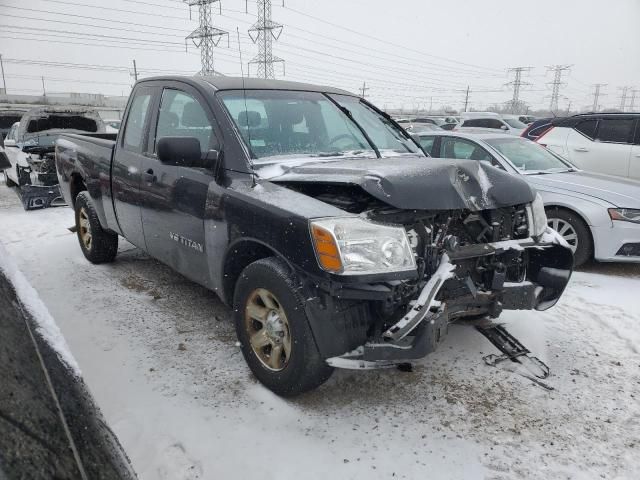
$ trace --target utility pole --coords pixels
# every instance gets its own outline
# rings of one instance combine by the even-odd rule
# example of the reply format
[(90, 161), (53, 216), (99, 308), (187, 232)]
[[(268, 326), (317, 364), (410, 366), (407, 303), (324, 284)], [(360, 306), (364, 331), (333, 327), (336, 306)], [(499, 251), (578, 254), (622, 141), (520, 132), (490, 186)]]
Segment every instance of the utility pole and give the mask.
[(467, 110), (469, 98), (469, 95), (470, 91), (469, 86), (467, 86), (465, 98), (464, 107), (464, 108), (465, 113)]
[(7, 94), (6, 81), (5, 76), (3, 63), (2, 56), (0, 53), (0, 69), (2, 73), (3, 84), (4, 92), (5, 96)]
[(531, 84), (522, 81), (522, 76), (523, 72), (531, 71), (532, 67), (515, 67), (509, 69), (507, 73), (514, 72), (514, 80), (504, 85), (513, 87), (513, 95), (511, 101), (509, 102), (511, 113), (515, 113), (520, 106), (520, 101), (519, 96), (521, 87)]
[(137, 60), (133, 59), (133, 74), (132, 74), (136, 82), (138, 81), (138, 73), (137, 68), (136, 61)]
[(253, 42), (258, 45), (258, 54), (248, 64), (257, 64), (257, 76), (263, 78), (275, 78), (274, 63), (282, 63), (284, 68), (284, 60), (274, 55), (272, 51), (273, 41), (277, 41), (282, 33), (283, 25), (272, 21), (272, 7), (271, 0), (257, 0), (258, 18), (248, 31), (248, 33)]
[(594, 100), (592, 108), (593, 113), (594, 112), (598, 112), (599, 110), (599, 100), (600, 96), (605, 96), (606, 94), (601, 93), (601, 88), (607, 86), (607, 84), (598, 83), (593, 85), (595, 89), (594, 94)]
[[(211, 10), (214, 3), (220, 2), (220, 0), (182, 0), (191, 7), (198, 6), (199, 16), (199, 27), (195, 29), (192, 33), (185, 38), (185, 42), (191, 40), (196, 47), (200, 49), (201, 59), (201, 68), (200, 75), (218, 75), (214, 68), (214, 62), (213, 49), (218, 46), (223, 36), (228, 36), (228, 32), (220, 29), (213, 26)], [(219, 3), (220, 12), (221, 14), (221, 7)]]
[(428, 97), (430, 98), (429, 109), (429, 114), (431, 114), (432, 110), (433, 102), (433, 98), (432, 96)]
[(626, 109), (627, 97), (631, 89), (632, 88), (628, 86), (624, 86), (619, 88), (621, 92), (620, 101), (620, 110), (624, 113)]
[(563, 72), (567, 72), (571, 69), (571, 65), (555, 65), (551, 66), (547, 66), (547, 71), (554, 71), (554, 79), (551, 83), (552, 87), (552, 91), (549, 110), (553, 112), (557, 111), (558, 107), (559, 94), (560, 90), (560, 86), (564, 85), (562, 79)]
[(366, 98), (366, 93), (369, 89), (370, 88), (366, 86), (366, 81), (365, 81), (360, 89), (361, 95), (362, 98)]

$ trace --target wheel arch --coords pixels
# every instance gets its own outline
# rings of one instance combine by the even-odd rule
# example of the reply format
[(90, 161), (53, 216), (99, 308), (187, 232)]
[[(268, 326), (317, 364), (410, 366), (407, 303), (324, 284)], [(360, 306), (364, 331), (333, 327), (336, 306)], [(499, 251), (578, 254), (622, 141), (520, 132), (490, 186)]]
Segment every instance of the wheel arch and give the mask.
[(80, 192), (87, 190), (87, 186), (84, 177), (78, 172), (73, 172), (70, 176), (70, 183), (69, 187), (71, 206), (75, 209), (75, 202), (77, 197)]
[(547, 213), (547, 217), (549, 217), (549, 212), (555, 210), (561, 210), (576, 216), (583, 222), (587, 229), (589, 236), (589, 240), (591, 247), (591, 256), (593, 257), (595, 254), (595, 239), (591, 224), (587, 219), (585, 215), (576, 209), (561, 205), (554, 204), (545, 205), (545, 212)]
[(244, 238), (234, 241), (227, 249), (222, 264), (221, 299), (228, 305), (232, 306), (236, 283), (242, 272), (247, 266), (256, 261), (265, 258), (273, 256), (280, 258), (293, 270), (291, 263), (286, 258), (286, 257), (269, 245), (259, 240), (252, 238)]

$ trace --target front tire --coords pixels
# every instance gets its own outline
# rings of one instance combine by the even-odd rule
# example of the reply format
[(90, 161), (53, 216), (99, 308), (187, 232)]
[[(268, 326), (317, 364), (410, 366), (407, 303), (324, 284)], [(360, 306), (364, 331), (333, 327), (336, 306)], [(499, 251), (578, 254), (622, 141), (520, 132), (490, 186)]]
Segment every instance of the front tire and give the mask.
[(112, 262), (116, 257), (118, 245), (118, 238), (117, 234), (104, 230), (99, 221), (97, 213), (88, 192), (84, 191), (78, 194), (75, 201), (75, 216), (76, 230), (81, 249), (85, 257), (92, 263), (96, 264)]
[(555, 230), (569, 243), (574, 255), (574, 266), (578, 267), (585, 264), (593, 258), (593, 240), (588, 226), (578, 215), (573, 212), (562, 209), (547, 210), (548, 226)]
[(331, 375), (333, 370), (321, 356), (313, 337), (305, 310), (303, 299), (298, 292), (296, 280), (287, 264), (274, 256), (256, 261), (244, 269), (236, 285), (234, 297), (234, 311), (236, 331), (243, 355), (250, 369), (260, 382), (275, 393), (282, 396), (294, 396), (313, 389), (325, 382)]

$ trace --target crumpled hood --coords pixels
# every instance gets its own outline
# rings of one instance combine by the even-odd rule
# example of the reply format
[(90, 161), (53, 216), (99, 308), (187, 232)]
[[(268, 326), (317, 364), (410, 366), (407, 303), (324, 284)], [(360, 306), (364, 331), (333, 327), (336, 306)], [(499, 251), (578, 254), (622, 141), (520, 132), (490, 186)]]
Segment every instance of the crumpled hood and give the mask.
[(374, 197), (396, 208), (426, 210), (468, 209), (477, 211), (528, 203), (534, 200), (535, 193), (526, 181), (482, 162), (475, 161), (403, 156), (383, 159), (361, 158), (313, 161), (291, 166), (279, 164), (276, 171), (273, 164), (262, 169), (256, 166), (257, 174), (275, 183), (287, 183), (350, 184), (357, 185)]
[(567, 192), (572, 192), (597, 198), (622, 208), (640, 208), (640, 182), (635, 180), (589, 172), (580, 171), (539, 175), (530, 175), (526, 177), (530, 184), (542, 190), (549, 188), (557, 189)]

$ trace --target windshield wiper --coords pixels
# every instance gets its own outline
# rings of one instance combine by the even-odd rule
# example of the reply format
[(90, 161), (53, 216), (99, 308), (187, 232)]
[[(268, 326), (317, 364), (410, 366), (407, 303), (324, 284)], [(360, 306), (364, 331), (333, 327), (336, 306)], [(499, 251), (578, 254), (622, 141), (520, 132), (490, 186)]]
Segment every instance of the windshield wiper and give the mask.
[(346, 115), (361, 132), (376, 154), (376, 158), (382, 158), (379, 150), (371, 138), (361, 125), (357, 122), (353, 116), (352, 112), (330, 96), (331, 95), (324, 94), (334, 105)]

